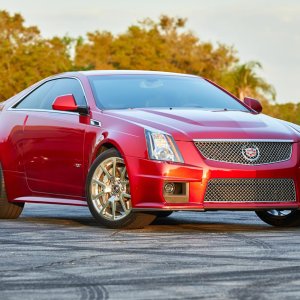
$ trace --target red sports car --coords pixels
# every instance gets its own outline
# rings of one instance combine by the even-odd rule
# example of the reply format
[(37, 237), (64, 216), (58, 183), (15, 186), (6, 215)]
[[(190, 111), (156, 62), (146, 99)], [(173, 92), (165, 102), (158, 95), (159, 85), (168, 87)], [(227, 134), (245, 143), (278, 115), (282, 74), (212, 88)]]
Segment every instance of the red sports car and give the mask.
[(262, 108), (257, 100), (246, 98), (243, 102), (208, 80), (193, 75), (145, 71), (86, 71), (60, 74), (41, 81), (1, 104), (0, 109), (1, 185), (0, 218), (18, 218), (26, 202), (88, 206), (93, 216), (102, 224), (112, 228), (136, 228), (148, 225), (158, 216), (168, 216), (174, 211), (186, 210), (193, 211), (224, 210), (253, 210), (264, 221), (272, 225), (283, 226), (300, 225), (299, 205), (300, 201), (299, 187), (300, 181), (299, 162), (300, 146), (300, 127), (295, 125), (260, 114)]

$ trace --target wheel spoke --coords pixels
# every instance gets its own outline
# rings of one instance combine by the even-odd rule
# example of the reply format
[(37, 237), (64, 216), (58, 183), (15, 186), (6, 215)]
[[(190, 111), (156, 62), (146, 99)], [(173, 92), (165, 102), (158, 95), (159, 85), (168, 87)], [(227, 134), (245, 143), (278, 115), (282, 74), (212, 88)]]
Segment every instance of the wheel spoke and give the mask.
[(106, 185), (102, 182), (97, 179), (93, 178), (93, 182), (100, 186), (104, 189), (106, 188)]
[(127, 198), (127, 199), (131, 199), (131, 195), (127, 193), (122, 193), (121, 196), (122, 199)]
[(101, 212), (100, 210), (100, 214), (103, 214), (109, 205), (110, 203), (108, 200), (102, 207)]
[(123, 199), (121, 198), (120, 197), (120, 202), (122, 207), (125, 214), (126, 215), (130, 212), (129, 208), (128, 210), (125, 203)]
[(282, 210), (272, 209), (274, 210), (269, 210), (268, 213), (276, 217), (284, 217), (288, 215), (293, 211), (289, 210)]
[(106, 193), (103, 191), (95, 195), (92, 195), (92, 199), (95, 200), (100, 199), (98, 198), (102, 196)]
[(113, 159), (112, 175), (114, 177), (116, 177), (116, 158)]
[(105, 167), (101, 164), (100, 166), (102, 170), (108, 178), (110, 181), (112, 177), (112, 176)]
[(124, 170), (122, 170), (120, 178), (121, 178), (121, 183), (124, 179), (125, 182), (126, 169), (125, 165), (123, 169)]
[(129, 180), (122, 180), (119, 182), (123, 185), (125, 185), (129, 184)]

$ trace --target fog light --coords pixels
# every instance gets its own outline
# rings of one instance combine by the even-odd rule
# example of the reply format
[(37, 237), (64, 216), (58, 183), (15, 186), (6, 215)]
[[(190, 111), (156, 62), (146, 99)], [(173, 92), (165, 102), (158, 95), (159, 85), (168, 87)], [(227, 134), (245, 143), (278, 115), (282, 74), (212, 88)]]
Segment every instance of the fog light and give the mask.
[(173, 194), (175, 190), (175, 186), (174, 183), (165, 183), (164, 187), (164, 191), (168, 194)]

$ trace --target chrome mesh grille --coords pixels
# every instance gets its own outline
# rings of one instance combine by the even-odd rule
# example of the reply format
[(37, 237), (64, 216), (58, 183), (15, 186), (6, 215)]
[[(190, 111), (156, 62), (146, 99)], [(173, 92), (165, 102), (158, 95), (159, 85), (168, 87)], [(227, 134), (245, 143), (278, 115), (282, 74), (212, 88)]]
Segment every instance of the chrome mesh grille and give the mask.
[[(292, 152), (292, 142), (288, 141), (281, 141), (279, 142), (273, 141), (209, 141), (194, 141), (195, 145), (204, 158), (216, 161), (233, 163), (238, 164), (252, 165), (267, 164), (285, 161), (290, 159)], [(258, 149), (258, 157), (253, 160), (245, 158), (243, 151), (250, 148)]]
[(296, 202), (296, 196), (295, 185), (293, 179), (213, 179), (209, 180), (204, 199), (205, 202)]

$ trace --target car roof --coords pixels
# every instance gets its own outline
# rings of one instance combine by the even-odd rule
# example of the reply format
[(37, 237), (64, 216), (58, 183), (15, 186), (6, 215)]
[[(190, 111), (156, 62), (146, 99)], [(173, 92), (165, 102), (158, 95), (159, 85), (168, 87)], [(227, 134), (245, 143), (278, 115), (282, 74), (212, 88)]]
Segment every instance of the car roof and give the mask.
[(88, 70), (90, 71), (85, 71), (71, 72), (73, 73), (77, 73), (81, 74), (85, 76), (106, 75), (166, 75), (181, 76), (196, 77), (200, 77), (193, 75), (180, 73), (170, 72), (155, 71), (139, 70)]

